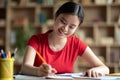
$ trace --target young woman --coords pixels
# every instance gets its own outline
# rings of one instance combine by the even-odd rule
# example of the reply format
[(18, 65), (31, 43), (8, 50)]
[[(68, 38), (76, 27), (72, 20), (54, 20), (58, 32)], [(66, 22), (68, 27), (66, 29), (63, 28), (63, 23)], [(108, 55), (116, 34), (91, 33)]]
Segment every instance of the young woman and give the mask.
[[(55, 22), (53, 26), (53, 30), (50, 30), (43, 34), (37, 34), (32, 36), (28, 42), (26, 51), (22, 67), (21, 71), (23, 74), (39, 76), (45, 76), (51, 74), (68, 73), (72, 73), (73, 71), (73, 69), (74, 63), (78, 56), (85, 59), (90, 64), (92, 68), (88, 70), (84, 71), (91, 77), (91, 76), (95, 77), (102, 76), (106, 74), (109, 74), (109, 70), (108, 67), (103, 64), (95, 55), (88, 45), (87, 45), (82, 41), (80, 39), (73, 35), (82, 22), (83, 22), (84, 14), (82, 6), (76, 3), (72, 2), (66, 2), (58, 9), (55, 15)], [(47, 63), (47, 64), (42, 63), (42, 62), (36, 54), (36, 51), (38, 51), (43, 58), (44, 58)]]

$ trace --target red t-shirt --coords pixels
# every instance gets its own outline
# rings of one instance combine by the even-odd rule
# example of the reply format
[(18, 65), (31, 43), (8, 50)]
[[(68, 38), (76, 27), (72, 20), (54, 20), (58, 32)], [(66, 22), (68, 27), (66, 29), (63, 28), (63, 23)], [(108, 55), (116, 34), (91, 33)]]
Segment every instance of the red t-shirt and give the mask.
[[(84, 52), (87, 46), (87, 45), (78, 38), (74, 36), (71, 36), (66, 39), (68, 39), (66, 44), (62, 50), (56, 52), (51, 49), (50, 48), (48, 42), (48, 34), (52, 31), (49, 31), (43, 34), (41, 34), (33, 35), (28, 42), (28, 46), (29, 45), (31, 46), (41, 54), (48, 64), (49, 64), (54, 68), (56, 69), (58, 73), (69, 73), (73, 72), (74, 63), (76, 59), (78, 56), (82, 56), (82, 55)], [(38, 66), (37, 67), (41, 65), (42, 63), (42, 62), (37, 55), (36, 55), (34, 63), (34, 66)]]

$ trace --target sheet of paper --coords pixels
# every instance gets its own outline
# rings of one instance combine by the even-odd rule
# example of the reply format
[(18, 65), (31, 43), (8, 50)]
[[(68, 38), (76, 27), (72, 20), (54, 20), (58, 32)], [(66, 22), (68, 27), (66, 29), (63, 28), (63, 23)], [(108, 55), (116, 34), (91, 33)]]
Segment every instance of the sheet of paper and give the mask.
[(75, 78), (85, 79), (89, 79), (102, 80), (119, 80), (120, 78), (120, 76), (108, 76), (96, 77), (98, 78), (85, 76), (84, 75), (83, 73), (67, 73), (63, 74), (58, 74), (58, 76), (64, 77), (62, 76), (66, 77), (64, 76)]
[(64, 76), (72, 76), (70, 77), (77, 76), (84, 76), (83, 73), (65, 73), (63, 74), (59, 74), (57, 75)]
[(120, 80), (120, 76), (103, 76), (98, 78), (100, 78), (100, 80)]
[(82, 73), (67, 73), (63, 74), (58, 74), (54, 76), (50, 76), (40, 77), (35, 76), (21, 75), (14, 75), (15, 79), (16, 80), (46, 80), (47, 77), (47, 79), (50, 78), (48, 79), (61, 80), (74, 80), (74, 78), (86, 79), (90, 79), (101, 80), (120, 80), (120, 76), (108, 76), (96, 77), (98, 78), (84, 76)]
[(58, 74), (54, 76), (47, 76), (47, 78), (58, 79), (66, 79), (71, 80), (75, 78), (86, 79), (97, 79), (99, 78), (88, 77), (83, 75), (83, 73), (65, 73), (63, 74)]
[(81, 73), (65, 73), (63, 74), (58, 74), (54, 76), (48, 76), (46, 77), (57, 78), (72, 78), (76, 76), (80, 76), (79, 77), (84, 75)]
[(58, 74), (58, 76), (62, 76), (60, 77), (65, 76), (66, 76), (74, 78), (87, 79), (99, 79), (97, 78), (85, 76), (84, 75), (83, 73), (66, 73), (64, 74)]
[(14, 75), (15, 79), (16, 80), (45, 80), (45, 77), (38, 77), (34, 76), (22, 75)]
[(45, 78), (50, 79), (61, 79), (64, 80), (62, 79), (67, 80), (73, 80), (73, 78), (68, 76), (60, 76), (57, 75), (53, 76), (48, 76)]

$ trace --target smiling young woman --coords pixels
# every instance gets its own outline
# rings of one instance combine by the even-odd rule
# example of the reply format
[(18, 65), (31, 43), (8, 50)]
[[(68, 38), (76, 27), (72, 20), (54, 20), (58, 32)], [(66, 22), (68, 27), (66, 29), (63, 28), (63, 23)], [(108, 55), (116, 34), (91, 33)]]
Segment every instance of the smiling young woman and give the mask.
[[(84, 17), (84, 13), (83, 9), (81, 5), (73, 2), (66, 2), (58, 9), (55, 15), (55, 22), (53, 28), (53, 30), (50, 30), (45, 33), (41, 34), (36, 34), (31, 37), (28, 42), (26, 51), (22, 67), (21, 71), (23, 74), (39, 76), (45, 76), (51, 74), (68, 73), (72, 73), (74, 64), (78, 56), (79, 56), (82, 58), (86, 59), (91, 66), (92, 68), (88, 70), (84, 71), (91, 77), (91, 76), (95, 77), (102, 76), (106, 74), (109, 74), (109, 70), (107, 66), (102, 63), (93, 52), (86, 43), (85, 43), (79, 38), (73, 35), (77, 29), (83, 21)], [(44, 58), (47, 63), (47, 64), (42, 63), (42, 62), (36, 54), (36, 51), (38, 51), (43, 58)]]

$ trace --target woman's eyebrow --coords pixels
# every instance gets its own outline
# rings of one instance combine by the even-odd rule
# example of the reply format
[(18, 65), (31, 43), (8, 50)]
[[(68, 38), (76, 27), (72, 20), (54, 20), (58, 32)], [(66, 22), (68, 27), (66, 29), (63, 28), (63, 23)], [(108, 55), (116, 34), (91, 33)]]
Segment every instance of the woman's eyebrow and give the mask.
[(60, 18), (66, 22), (68, 21), (63, 17)]

